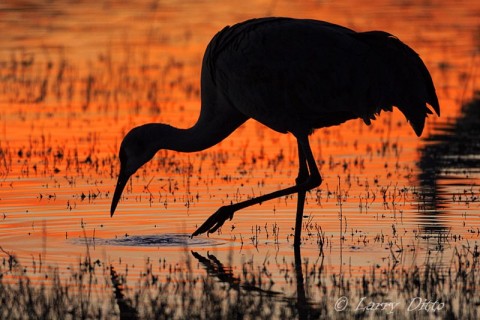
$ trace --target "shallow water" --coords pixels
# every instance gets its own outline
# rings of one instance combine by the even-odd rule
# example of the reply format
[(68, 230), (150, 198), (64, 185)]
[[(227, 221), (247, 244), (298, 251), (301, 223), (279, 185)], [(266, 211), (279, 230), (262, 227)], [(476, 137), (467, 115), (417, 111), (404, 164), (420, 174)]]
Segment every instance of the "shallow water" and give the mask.
[[(158, 234), (154, 235), (133, 236), (113, 239), (103, 239), (95, 238), (91, 241), (94, 241), (96, 245), (105, 246), (122, 246), (145, 247), (178, 247), (182, 248), (189, 247), (187, 248), (204, 247), (214, 247), (223, 244), (224, 242), (212, 239), (196, 237), (192, 238), (190, 234)], [(75, 240), (71, 243), (84, 245), (84, 239)]]
[[(281, 260), (294, 261), (293, 232), (296, 197), (281, 198), (238, 212), (218, 233), (189, 239), (189, 235), (221, 205), (243, 200), (292, 185), (297, 173), (296, 143), (290, 135), (280, 135), (251, 120), (219, 145), (200, 153), (189, 154), (161, 151), (154, 160), (138, 171), (127, 187), (113, 218), (108, 213), (118, 170), (117, 151), (122, 138), (131, 127), (148, 122), (167, 122), (178, 127), (190, 127), (197, 119), (199, 108), (199, 75), (203, 51), (210, 38), (225, 25), (256, 16), (272, 15), (314, 18), (338, 23), (359, 31), (377, 29), (391, 32), (418, 51), (430, 70), (439, 95), (442, 117), (428, 117), (422, 140), (417, 138), (399, 111), (384, 113), (369, 127), (358, 121), (316, 131), (310, 139), (323, 179), (323, 185), (307, 194), (301, 260), (317, 261), (323, 252), (328, 268), (360, 274), (374, 265), (380, 266), (397, 259), (404, 265), (420, 264), (434, 253), (441, 263), (449, 264), (455, 247), (478, 244), (480, 233), (480, 191), (477, 132), (478, 116), (461, 107), (472, 99), (479, 82), (478, 64), (480, 5), (469, 1), (405, 2), (376, 1), (365, 4), (309, 1), (300, 3), (261, 1), (239, 3), (203, 1), (188, 2), (140, 1), (134, 5), (120, 1), (83, 1), (74, 5), (63, 1), (35, 1), (25, 2), (9, 1), (0, 5), (0, 28), (7, 31), (0, 38), (0, 245), (5, 252), (16, 254), (28, 271), (32, 271), (31, 262), (40, 259), (61, 268), (76, 264), (81, 256), (89, 255), (141, 270), (145, 259), (164, 260), (181, 265), (191, 249), (202, 255), (214, 252), (216, 257), (238, 271), (245, 260), (259, 266), (271, 262), (272, 278), (286, 293), (298, 290), (285, 282)], [(195, 272), (205, 272), (200, 262)]]

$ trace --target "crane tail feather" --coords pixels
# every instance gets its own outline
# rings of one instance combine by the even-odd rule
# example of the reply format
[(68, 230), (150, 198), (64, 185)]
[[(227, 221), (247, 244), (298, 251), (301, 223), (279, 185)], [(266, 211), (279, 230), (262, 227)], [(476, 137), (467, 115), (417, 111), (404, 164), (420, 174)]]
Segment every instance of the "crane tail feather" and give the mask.
[[(389, 109), (384, 106), (396, 106), (405, 116), (418, 136), (422, 134), (425, 123), (425, 119), (428, 115), (433, 113), (429, 106), (431, 107), (436, 114), (440, 116), (440, 108), (435, 88), (430, 73), (422, 60), (416, 52), (393, 35), (382, 31), (370, 31), (368, 32), (357, 33), (357, 37), (372, 48), (371, 63), (371, 67), (375, 68), (378, 84), (377, 92), (381, 92), (380, 97), (382, 97), (378, 103), (384, 111)], [(374, 114), (380, 110), (372, 110)]]

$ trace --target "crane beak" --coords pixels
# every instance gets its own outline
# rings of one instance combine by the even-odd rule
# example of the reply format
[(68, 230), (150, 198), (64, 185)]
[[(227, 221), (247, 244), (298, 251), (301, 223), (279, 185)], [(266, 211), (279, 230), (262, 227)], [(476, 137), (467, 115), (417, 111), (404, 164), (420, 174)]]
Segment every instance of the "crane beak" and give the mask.
[(121, 168), (116, 187), (114, 193), (111, 206), (111, 217), (113, 216), (118, 203), (120, 199), (122, 193), (128, 181), (129, 177), (124, 171), (123, 168)]

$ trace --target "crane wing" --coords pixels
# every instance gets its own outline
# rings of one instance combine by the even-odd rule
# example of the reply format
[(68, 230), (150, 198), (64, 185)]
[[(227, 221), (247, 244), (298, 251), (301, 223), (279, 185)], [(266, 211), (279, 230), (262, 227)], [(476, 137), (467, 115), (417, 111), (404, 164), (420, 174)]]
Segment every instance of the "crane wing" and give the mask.
[(389, 34), (380, 32), (357, 33), (349, 29), (322, 21), (281, 18), (267, 18), (248, 21), (222, 30), (212, 41), (207, 50), (207, 67), (218, 93), (227, 98), (235, 108), (247, 116), (255, 119), (280, 132), (306, 130), (339, 124), (353, 118), (362, 118), (367, 124), (382, 110), (392, 110), (392, 106), (398, 106), (411, 122), (417, 134), (421, 132), (426, 114), (430, 112), (424, 102), (432, 103), (437, 112), (438, 102), (430, 99), (424, 75), (417, 65), (419, 60), (429, 78), (425, 67), (414, 51)]

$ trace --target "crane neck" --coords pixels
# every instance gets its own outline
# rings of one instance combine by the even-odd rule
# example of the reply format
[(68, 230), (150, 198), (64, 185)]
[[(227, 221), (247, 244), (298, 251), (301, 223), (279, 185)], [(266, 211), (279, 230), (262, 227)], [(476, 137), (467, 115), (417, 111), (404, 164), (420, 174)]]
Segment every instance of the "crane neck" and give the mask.
[(223, 140), (228, 136), (242, 124), (246, 121), (246, 117), (236, 118), (214, 119), (207, 121), (200, 117), (196, 124), (192, 128), (183, 129), (164, 124), (151, 124), (154, 131), (150, 136), (154, 141), (156, 151), (164, 149), (182, 152), (195, 152), (207, 149), (217, 144)]

